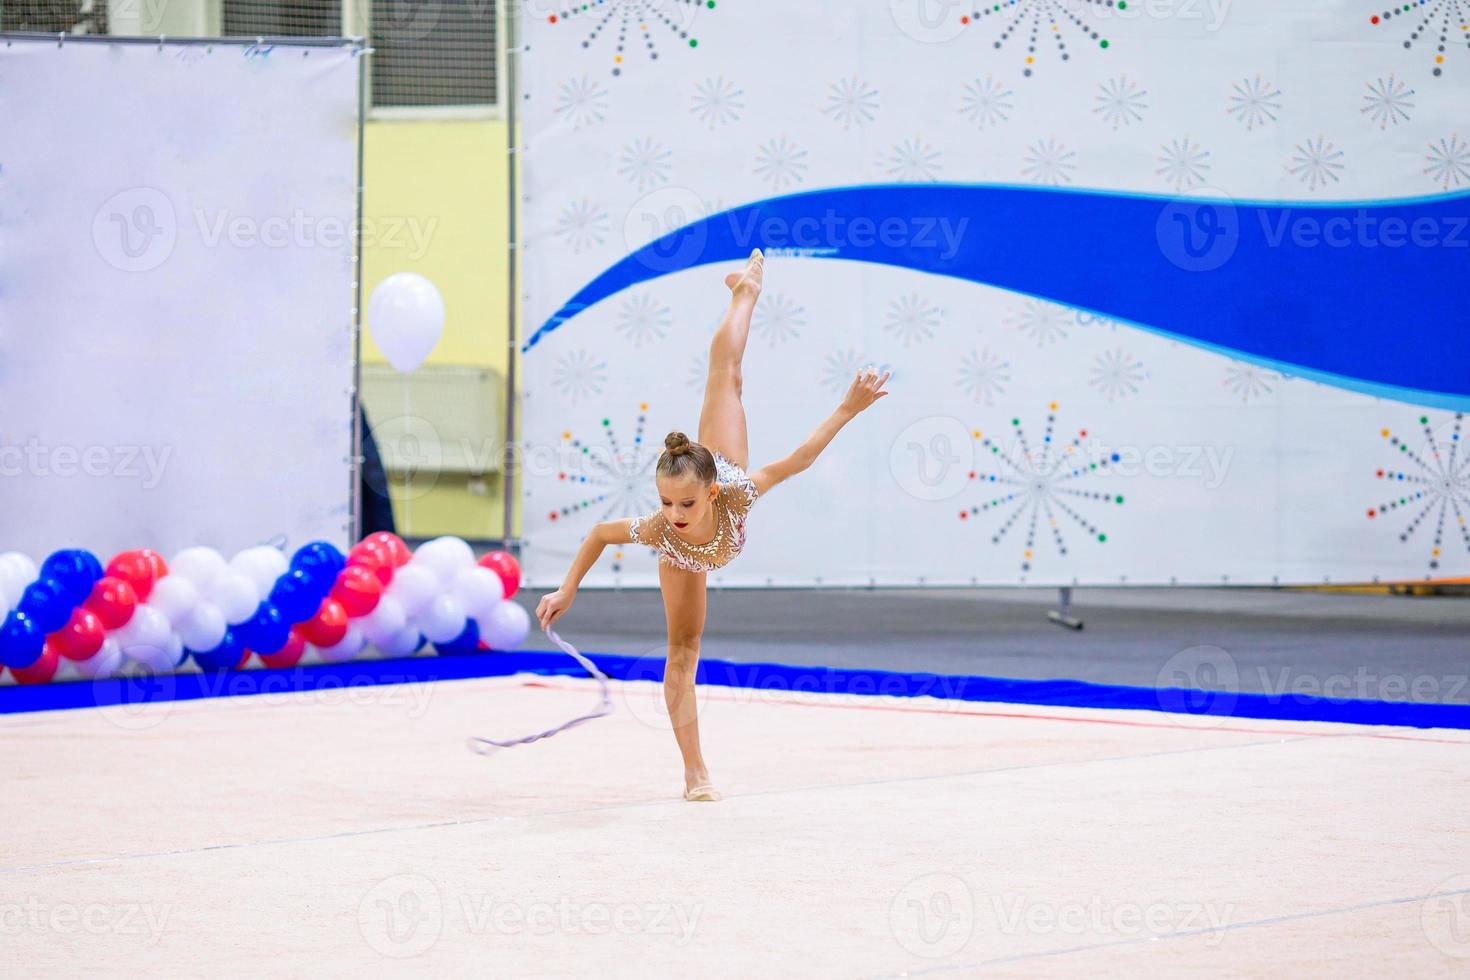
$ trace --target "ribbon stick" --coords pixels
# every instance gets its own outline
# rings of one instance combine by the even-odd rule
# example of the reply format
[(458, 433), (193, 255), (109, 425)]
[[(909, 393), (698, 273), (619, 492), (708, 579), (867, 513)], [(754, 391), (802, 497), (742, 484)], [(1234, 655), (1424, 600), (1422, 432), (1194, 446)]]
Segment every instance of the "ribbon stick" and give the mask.
[(487, 754), (497, 748), (507, 748), (530, 743), (552, 736), (588, 721), (611, 714), (612, 707), (606, 675), (571, 645), (559, 637), (555, 631), (548, 626), (545, 631), (548, 637), (567, 654), (573, 658), (600, 683), (600, 702), (597, 709), (591, 713), (579, 716), (546, 731), (513, 740), (499, 741), (472, 735), (468, 741), (470, 747), (479, 754)]

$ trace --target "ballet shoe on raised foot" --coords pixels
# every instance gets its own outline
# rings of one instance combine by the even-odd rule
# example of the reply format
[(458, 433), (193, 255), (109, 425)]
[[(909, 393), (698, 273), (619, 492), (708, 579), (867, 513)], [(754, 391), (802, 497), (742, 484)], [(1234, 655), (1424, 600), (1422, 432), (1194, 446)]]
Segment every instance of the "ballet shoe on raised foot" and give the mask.
[(724, 281), (736, 296), (747, 296), (752, 299), (759, 296), (763, 283), (763, 255), (758, 248), (753, 250), (744, 269), (727, 275)]
[(692, 802), (716, 802), (722, 800), (722, 795), (710, 784), (704, 783), (685, 789), (684, 794), (684, 800)]

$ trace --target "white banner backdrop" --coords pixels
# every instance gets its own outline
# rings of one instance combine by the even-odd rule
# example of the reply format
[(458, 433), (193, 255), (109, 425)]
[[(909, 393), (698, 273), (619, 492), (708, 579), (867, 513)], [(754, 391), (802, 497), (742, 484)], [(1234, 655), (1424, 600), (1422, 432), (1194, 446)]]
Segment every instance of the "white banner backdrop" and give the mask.
[[(974, 10), (951, 3), (617, 0), (584, 8), (532, 10), (523, 17), (522, 110), (524, 569), (535, 587), (556, 586), (593, 522), (657, 510), (653, 468), (668, 430), (696, 435), (708, 342), (728, 297), (720, 278), (754, 244), (771, 254), (744, 366), (752, 469), (792, 451), (836, 405), (857, 367), (892, 369), (891, 395), (844, 429), (816, 464), (754, 505), (745, 553), (709, 579), (716, 584), (1247, 584), (1435, 578), (1470, 575), (1470, 463), (1459, 413), (1470, 401), (1466, 307), (1449, 299), (1470, 255), (1470, 151), (1463, 134), (1470, 31), (1449, 8), (1395, 18), (1359, 1), (1105, 4), (1021, 0)], [(587, 584), (656, 584), (653, 551), (610, 548)]]
[(60, 547), (86, 547), (105, 557), (124, 548), (210, 546), (227, 553), (271, 538), (294, 546), (317, 537), (343, 544), (347, 538), (351, 484), (353, 327), (359, 60), (349, 48), (272, 45), (28, 41), (11, 38), (0, 49), (0, 117), (6, 121), (0, 211), (0, 550), (17, 549), (39, 558)]

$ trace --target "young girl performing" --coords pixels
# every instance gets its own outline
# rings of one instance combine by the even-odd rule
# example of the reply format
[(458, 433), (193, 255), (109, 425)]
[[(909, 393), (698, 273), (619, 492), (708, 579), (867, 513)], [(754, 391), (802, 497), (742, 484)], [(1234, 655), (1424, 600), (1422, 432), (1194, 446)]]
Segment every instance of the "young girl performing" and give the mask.
[(664, 679), (664, 698), (684, 764), (686, 801), (717, 801), (721, 796), (711, 785), (700, 747), (695, 699), (695, 678), (706, 611), (706, 573), (722, 567), (740, 553), (745, 540), (745, 518), (755, 499), (781, 482), (808, 468), (845, 424), (888, 392), (882, 390), (891, 373), (880, 376), (871, 369), (860, 370), (838, 408), (793, 452), (748, 474), (748, 439), (742, 400), (742, 362), (752, 315), (763, 283), (763, 256), (757, 248), (742, 271), (729, 274), (724, 281), (732, 292), (730, 305), (713, 338), (709, 354), (709, 369), (696, 444), (681, 432), (669, 433), (655, 472), (661, 507), (652, 514), (597, 523), (583, 542), (560, 589), (541, 597), (536, 616), (545, 631), (571, 606), (583, 576), (594, 565), (606, 545), (637, 542), (657, 549), (667, 628), (668, 651)]

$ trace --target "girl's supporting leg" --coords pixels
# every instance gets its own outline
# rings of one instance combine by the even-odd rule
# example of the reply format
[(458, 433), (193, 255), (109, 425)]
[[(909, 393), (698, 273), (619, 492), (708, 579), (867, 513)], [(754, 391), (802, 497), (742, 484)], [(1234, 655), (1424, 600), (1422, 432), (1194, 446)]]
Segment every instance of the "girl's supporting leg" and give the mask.
[(689, 572), (659, 561), (661, 591), (664, 601), (668, 635), (668, 649), (664, 681), (664, 694), (669, 716), (684, 763), (686, 790), (707, 783), (709, 776), (700, 748), (695, 687), (695, 678), (706, 614), (706, 574)]
[(748, 435), (742, 400), (742, 364), (753, 311), (761, 289), (763, 277), (763, 257), (757, 248), (751, 255), (744, 270), (729, 274), (724, 282), (732, 291), (730, 305), (712, 340), (709, 355), (709, 369), (697, 441), (711, 449), (717, 451), (744, 469), (749, 465)]

